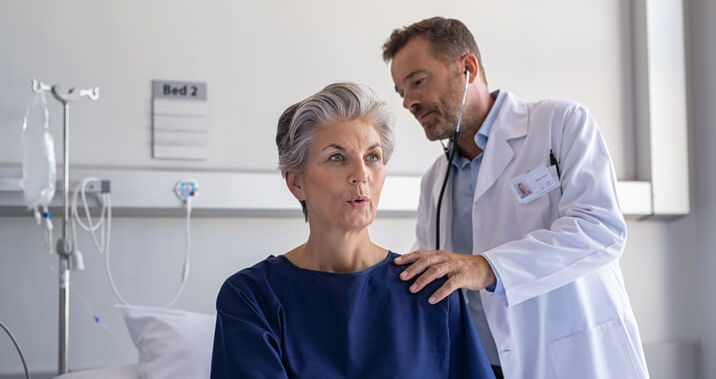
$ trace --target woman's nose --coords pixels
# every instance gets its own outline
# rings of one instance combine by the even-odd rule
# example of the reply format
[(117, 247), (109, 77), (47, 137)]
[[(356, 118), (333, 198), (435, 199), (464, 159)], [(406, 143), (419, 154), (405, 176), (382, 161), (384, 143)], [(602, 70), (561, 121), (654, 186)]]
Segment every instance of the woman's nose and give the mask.
[(358, 184), (363, 183), (367, 181), (368, 175), (367, 169), (365, 163), (361, 161), (360, 163), (356, 164), (350, 176), (350, 182), (353, 184)]

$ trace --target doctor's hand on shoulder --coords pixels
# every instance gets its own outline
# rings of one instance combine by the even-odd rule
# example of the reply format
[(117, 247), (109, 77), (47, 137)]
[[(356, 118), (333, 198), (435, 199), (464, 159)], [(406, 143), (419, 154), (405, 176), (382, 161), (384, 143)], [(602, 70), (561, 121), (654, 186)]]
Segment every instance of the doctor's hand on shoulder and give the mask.
[(427, 285), (437, 279), (446, 276), (447, 280), (429, 298), (430, 304), (436, 304), (448, 296), (457, 289), (462, 288), (470, 290), (480, 290), (496, 283), (496, 279), (491, 267), (485, 258), (479, 255), (464, 255), (442, 250), (419, 250), (397, 257), (393, 262), (398, 265), (410, 265), (400, 273), (400, 280), (407, 281), (417, 277), (409, 289), (413, 293), (419, 292)]

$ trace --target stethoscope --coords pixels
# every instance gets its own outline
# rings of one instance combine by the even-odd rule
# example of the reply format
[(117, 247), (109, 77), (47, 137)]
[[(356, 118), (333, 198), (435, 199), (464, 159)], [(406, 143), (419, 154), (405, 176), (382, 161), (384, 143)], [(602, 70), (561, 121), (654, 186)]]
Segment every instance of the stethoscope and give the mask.
[(455, 134), (449, 143), (447, 147), (443, 145), (445, 154), (448, 161), (445, 175), (438, 200), (436, 218), (436, 250), (440, 250), (440, 218), (442, 201), (451, 169), (451, 165), (457, 148), (457, 142), (459, 138), (460, 132), (461, 121), (463, 114), (467, 91), (468, 89), (470, 73), (465, 69), (466, 80), (457, 122)]

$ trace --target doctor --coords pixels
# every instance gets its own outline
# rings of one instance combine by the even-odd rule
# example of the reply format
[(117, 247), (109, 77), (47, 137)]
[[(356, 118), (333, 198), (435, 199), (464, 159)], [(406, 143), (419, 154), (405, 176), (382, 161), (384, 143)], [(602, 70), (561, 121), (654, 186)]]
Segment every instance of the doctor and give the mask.
[[(456, 153), (449, 164), (447, 157), (455, 144), (451, 142), (446, 156), (441, 155), (423, 177), (418, 211), (416, 251), (395, 259), (397, 265), (407, 265), (400, 277), (413, 283), (409, 290), (417, 293), (436, 278), (447, 276), (448, 280), (429, 297), (432, 304), (440, 301), (458, 288), (467, 288), (471, 313), (496, 374), (508, 378), (649, 378), (639, 334), (618, 264), (626, 238), (626, 228), (617, 199), (614, 169), (595, 120), (585, 107), (572, 101), (547, 100), (529, 103), (504, 90), (490, 91), (478, 48), (470, 31), (458, 20), (434, 17), (394, 31), (383, 47), (383, 59), (390, 64), (390, 73), (404, 105), (421, 124), (428, 140), (453, 139), (461, 117)], [(441, 201), (442, 184), (448, 171), (450, 176)], [(519, 191), (519, 184), (527, 185), (532, 193)], [(459, 112), (464, 93), (464, 113)]]

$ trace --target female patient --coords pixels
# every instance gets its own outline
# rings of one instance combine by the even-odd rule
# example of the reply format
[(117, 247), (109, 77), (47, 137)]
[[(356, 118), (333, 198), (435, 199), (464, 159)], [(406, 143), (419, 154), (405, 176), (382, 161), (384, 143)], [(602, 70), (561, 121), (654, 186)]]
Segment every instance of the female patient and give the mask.
[(331, 84), (314, 95), (288, 108), (280, 117), (276, 139), (279, 153), (279, 166), (289, 189), (300, 202), (311, 232), (305, 243), (282, 255), (270, 257), (229, 277), (221, 288), (217, 301), (217, 317), (211, 378), (493, 378), (492, 373), (459, 291), (436, 305), (428, 305), (427, 296), (442, 283), (434, 283), (435, 288), (415, 294), (408, 292), (408, 284), (398, 278), (401, 268), (390, 263), (398, 255), (372, 243), (367, 229), (374, 219), (385, 177), (384, 166), (393, 151), (393, 134), (385, 104), (374, 99), (365, 88), (351, 83)]

